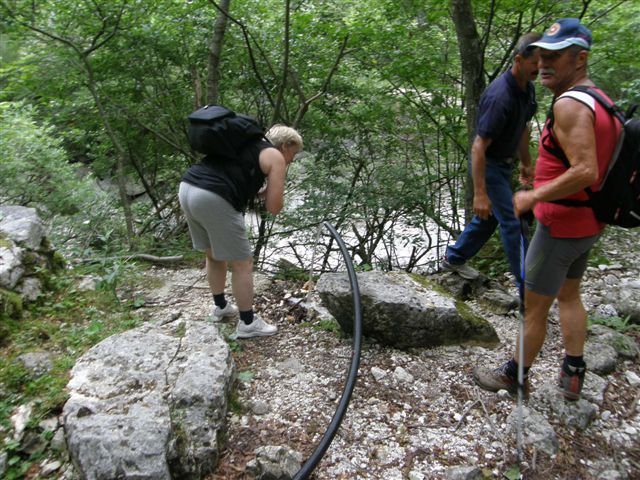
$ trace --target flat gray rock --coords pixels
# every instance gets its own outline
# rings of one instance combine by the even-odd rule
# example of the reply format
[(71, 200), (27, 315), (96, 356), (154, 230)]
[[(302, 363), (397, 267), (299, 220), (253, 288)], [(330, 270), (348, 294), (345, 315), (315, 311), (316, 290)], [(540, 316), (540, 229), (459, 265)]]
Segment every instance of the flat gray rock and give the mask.
[(44, 236), (44, 227), (42, 222), (37, 213), (36, 209), (22, 206), (4, 205), (0, 205), (0, 231), (17, 244), (36, 249), (40, 246)]
[(107, 338), (83, 355), (72, 370), (72, 378), (68, 385), (70, 396), (63, 410), (69, 453), (82, 478), (99, 479), (128, 478), (143, 479), (200, 478), (215, 469), (219, 455), (218, 437), (224, 425), (227, 408), (227, 396), (234, 371), (234, 365), (227, 345), (218, 333), (216, 326), (200, 322), (173, 322), (162, 326), (147, 325)]
[[(461, 302), (457, 302), (424, 277), (412, 276), (403, 272), (389, 272), (371, 271), (357, 274), (362, 306), (362, 329), (364, 335), (376, 339), (382, 344), (399, 348), (428, 347), (466, 343), (489, 346), (498, 343), (498, 337), (493, 327), (485, 320), (475, 315)], [(349, 333), (353, 331), (354, 318), (353, 303), (350, 284), (346, 273), (326, 273), (321, 276), (316, 287), (324, 305), (336, 319), (344, 331)]]

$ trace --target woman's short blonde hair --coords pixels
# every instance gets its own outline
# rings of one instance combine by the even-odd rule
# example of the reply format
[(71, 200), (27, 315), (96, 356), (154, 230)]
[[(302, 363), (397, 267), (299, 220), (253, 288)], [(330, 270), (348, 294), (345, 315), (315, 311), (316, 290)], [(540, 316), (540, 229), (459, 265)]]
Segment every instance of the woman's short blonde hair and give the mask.
[(268, 140), (277, 148), (285, 144), (292, 146), (297, 146), (300, 152), (303, 148), (303, 140), (300, 134), (293, 128), (280, 124), (276, 124), (269, 129), (265, 135)]

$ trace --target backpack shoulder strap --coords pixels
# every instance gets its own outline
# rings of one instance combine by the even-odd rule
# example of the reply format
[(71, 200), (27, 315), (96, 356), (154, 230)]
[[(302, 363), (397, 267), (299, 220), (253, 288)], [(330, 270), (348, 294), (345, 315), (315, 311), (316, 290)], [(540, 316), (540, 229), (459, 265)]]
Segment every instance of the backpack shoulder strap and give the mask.
[[(552, 102), (547, 113), (547, 118), (549, 121), (549, 129), (551, 132), (555, 121), (555, 117), (553, 111), (556, 102), (562, 98), (570, 98), (583, 104), (593, 111), (595, 115), (595, 96), (590, 94), (586, 89), (590, 87), (577, 86), (570, 89), (558, 96), (553, 98)], [(606, 100), (601, 96), (600, 96), (599, 97), (602, 101)], [(597, 91), (592, 93), (597, 94)]]
[(606, 109), (609, 114), (615, 117), (624, 125), (626, 116), (624, 112), (614, 103), (603, 96), (594, 88), (587, 86), (579, 85), (572, 87), (569, 91), (573, 91), (582, 92), (587, 94), (594, 98), (600, 105)]
[[(554, 97), (548, 111), (547, 116), (548, 122), (547, 126), (549, 145), (542, 141), (543, 148), (552, 155), (562, 161), (563, 165), (568, 169), (570, 168), (570, 164), (553, 131), (553, 127), (555, 123), (555, 117), (553, 111), (554, 106), (557, 100), (561, 98), (561, 96)], [(580, 100), (573, 98), (578, 101)]]
[[(548, 115), (549, 120), (548, 129), (548, 134), (551, 146), (543, 145), (546, 150), (555, 157), (559, 159), (568, 170), (571, 166), (565, 153), (556, 138), (553, 132), (554, 119), (553, 108), (556, 101), (561, 98), (571, 98), (584, 104), (595, 112), (595, 106), (588, 102), (588, 99), (581, 98), (577, 95), (571, 95), (571, 92), (582, 92), (592, 97), (597, 101), (601, 103), (610, 114), (614, 115), (613, 109), (617, 107), (596, 92), (585, 86), (575, 86), (559, 96), (554, 98), (550, 107)], [(562, 205), (578, 207), (585, 206), (589, 206), (589, 201), (562, 199), (551, 202)], [(593, 195), (593, 191), (589, 186), (584, 189), (590, 200)]]
[(557, 100), (561, 98), (565, 98), (569, 97), (586, 105), (593, 110), (595, 116), (595, 107), (583, 97), (581, 99), (579, 95), (571, 95), (571, 92), (580, 92), (590, 96), (603, 106), (608, 113), (616, 118), (624, 125), (626, 116), (622, 110), (614, 103), (603, 96), (593, 87), (581, 85), (578, 85), (571, 88), (559, 96), (554, 98), (551, 105), (548, 113), (549, 125), (549, 133), (551, 142), (553, 146), (552, 148), (545, 147), (546, 150), (561, 160), (568, 169), (570, 166), (569, 162), (557, 141), (553, 132), (554, 119), (553, 108)]

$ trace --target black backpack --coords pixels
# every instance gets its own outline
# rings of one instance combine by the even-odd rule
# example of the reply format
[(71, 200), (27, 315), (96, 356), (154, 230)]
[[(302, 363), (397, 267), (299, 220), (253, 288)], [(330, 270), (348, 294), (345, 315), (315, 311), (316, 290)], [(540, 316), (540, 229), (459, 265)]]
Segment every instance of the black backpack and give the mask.
[(197, 110), (188, 116), (188, 137), (191, 147), (196, 151), (207, 155), (214, 160), (236, 160), (240, 151), (249, 144), (261, 140), (264, 136), (264, 130), (254, 118), (245, 115), (237, 114), (224, 106), (216, 105), (207, 105)]
[[(635, 105), (625, 114), (618, 106), (606, 99), (596, 91), (586, 86), (575, 86), (570, 90), (583, 92), (589, 94), (605, 108), (609, 114), (618, 119), (623, 127), (607, 170), (598, 190), (594, 192), (588, 186), (585, 190), (590, 200), (584, 201), (563, 199), (552, 202), (558, 204), (581, 207), (590, 206), (593, 210), (597, 219), (601, 222), (626, 228), (640, 227), (640, 119), (632, 118), (637, 106)], [(571, 168), (568, 160), (554, 136), (550, 135), (551, 140), (555, 148), (545, 147), (548, 151), (561, 160), (567, 168)], [(553, 116), (551, 112), (551, 114), (550, 127), (553, 123)]]

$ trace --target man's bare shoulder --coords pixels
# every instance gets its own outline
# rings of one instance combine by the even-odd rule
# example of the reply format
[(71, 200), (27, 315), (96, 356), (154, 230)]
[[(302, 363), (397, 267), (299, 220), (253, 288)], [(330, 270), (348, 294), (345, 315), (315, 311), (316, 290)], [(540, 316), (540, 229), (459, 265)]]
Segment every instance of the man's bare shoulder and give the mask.
[(553, 108), (553, 112), (555, 119), (555, 123), (574, 122), (581, 120), (588, 120), (593, 123), (594, 117), (593, 105), (573, 96), (560, 96), (554, 103)]

